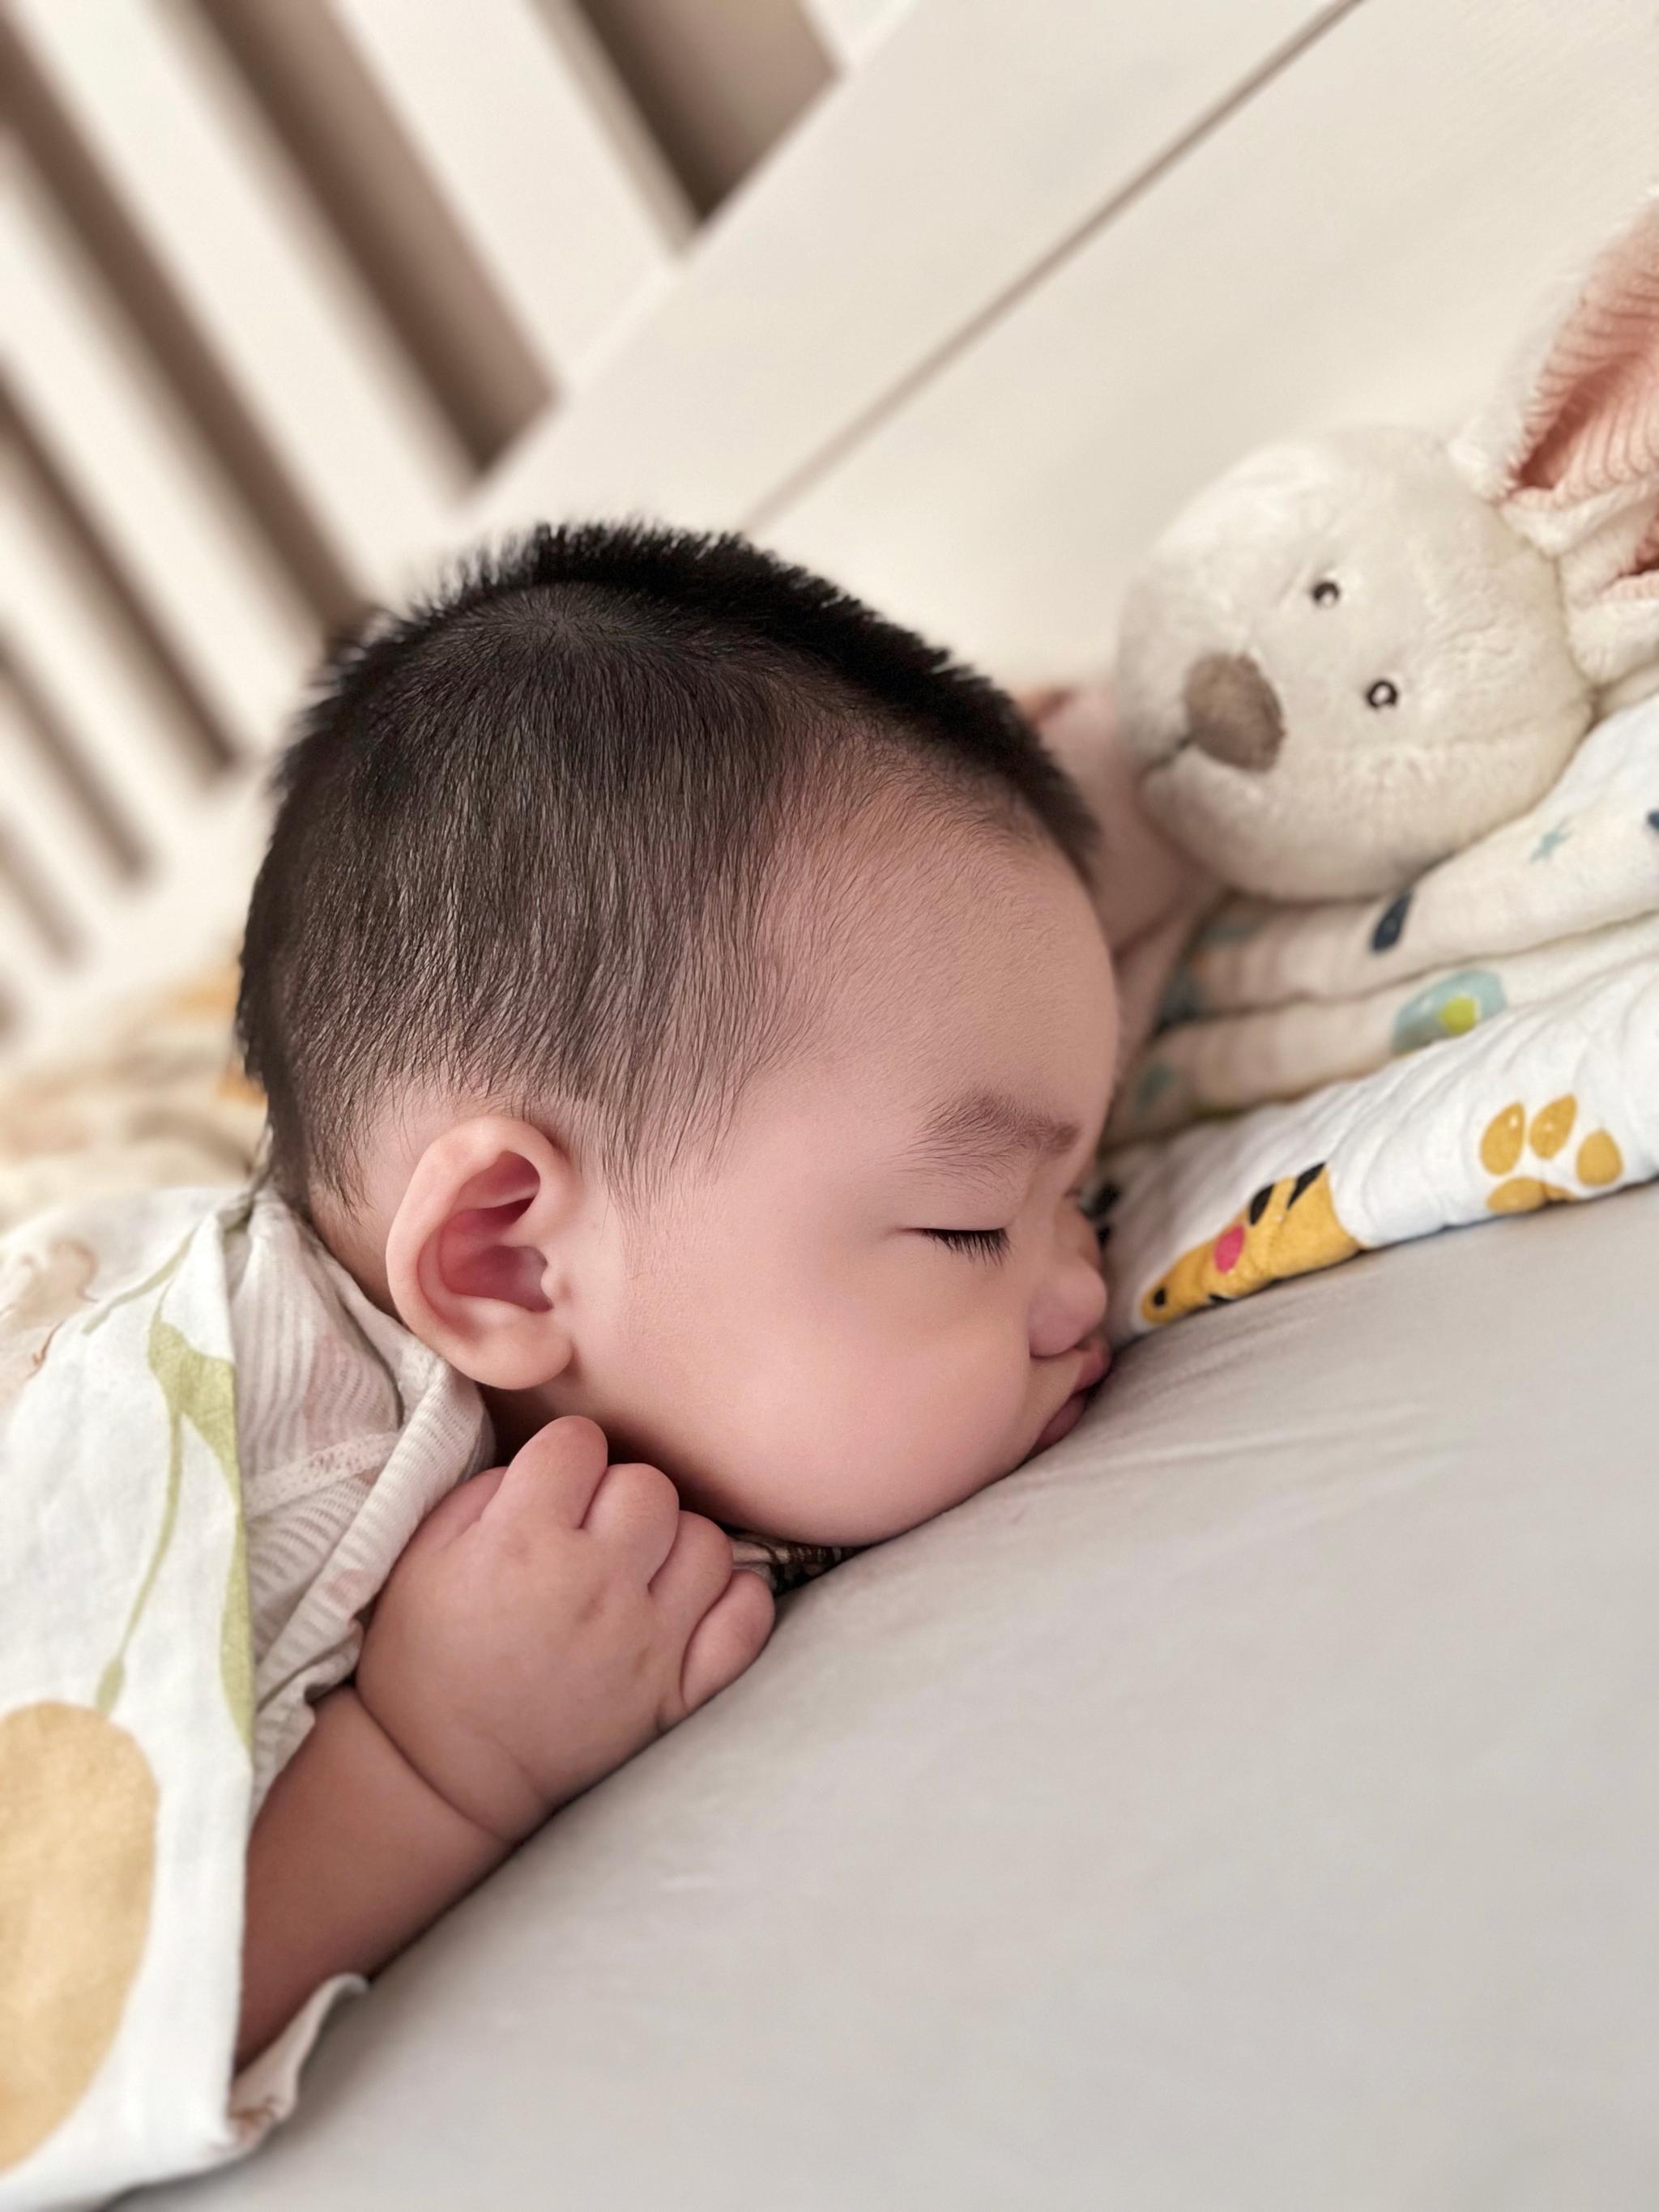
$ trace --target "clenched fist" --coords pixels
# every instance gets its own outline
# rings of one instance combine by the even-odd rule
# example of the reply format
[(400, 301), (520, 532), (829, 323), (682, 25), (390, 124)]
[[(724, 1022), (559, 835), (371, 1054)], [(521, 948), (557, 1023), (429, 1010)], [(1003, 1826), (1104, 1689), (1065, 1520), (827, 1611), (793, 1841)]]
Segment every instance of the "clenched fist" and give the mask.
[(567, 1416), (542, 1429), (507, 1466), (464, 1483), (428, 1517), (404, 1553), (376, 1607), (357, 1668), (357, 1695), (368, 1713), (418, 1774), (459, 1813), (507, 1843), (527, 1834), (553, 1809), (608, 1772), (738, 1677), (763, 1648), (774, 1620), (771, 1592), (755, 1573), (734, 1569), (730, 1540), (712, 1520), (681, 1510), (671, 1480), (647, 1464), (608, 1464), (605, 1437), (590, 1419)]

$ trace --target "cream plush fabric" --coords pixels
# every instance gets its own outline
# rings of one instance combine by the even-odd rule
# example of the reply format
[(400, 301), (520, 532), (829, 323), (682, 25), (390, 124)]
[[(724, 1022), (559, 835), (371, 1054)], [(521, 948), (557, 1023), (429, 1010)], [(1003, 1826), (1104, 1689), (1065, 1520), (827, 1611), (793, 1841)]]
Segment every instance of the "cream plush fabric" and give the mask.
[(1358, 429), (1298, 439), (1249, 457), (1194, 501), (1160, 541), (1124, 601), (1117, 675), (1122, 726), (1148, 812), (1222, 882), (1264, 898), (1295, 901), (1389, 894), (1540, 800), (1599, 711), (1651, 688), (1659, 663), (1659, 198), (1653, 198), (1564, 295), (1484, 407), (1451, 445), (1407, 429)]

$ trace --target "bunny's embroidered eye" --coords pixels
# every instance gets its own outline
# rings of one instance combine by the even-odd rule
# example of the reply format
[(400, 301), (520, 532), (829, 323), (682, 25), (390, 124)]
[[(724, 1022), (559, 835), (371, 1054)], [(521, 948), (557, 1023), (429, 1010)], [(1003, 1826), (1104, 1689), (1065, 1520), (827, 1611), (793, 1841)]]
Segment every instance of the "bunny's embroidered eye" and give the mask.
[(1391, 708), (1398, 703), (1400, 694), (1397, 687), (1390, 679), (1379, 679), (1370, 686), (1365, 695), (1367, 704), (1375, 709)]
[(1341, 598), (1338, 583), (1334, 579), (1324, 579), (1318, 581), (1312, 586), (1310, 596), (1316, 605), (1322, 607), (1335, 604)]

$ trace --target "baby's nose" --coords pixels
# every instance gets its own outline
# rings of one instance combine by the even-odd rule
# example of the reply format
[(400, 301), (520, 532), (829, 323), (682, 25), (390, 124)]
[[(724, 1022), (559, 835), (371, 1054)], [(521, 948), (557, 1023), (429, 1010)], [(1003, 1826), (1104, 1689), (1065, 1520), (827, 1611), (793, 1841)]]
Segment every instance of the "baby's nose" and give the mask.
[(1107, 1288), (1097, 1267), (1080, 1254), (1068, 1257), (1033, 1305), (1030, 1332), (1030, 1348), (1034, 1357), (1048, 1358), (1070, 1351), (1100, 1326), (1107, 1308)]

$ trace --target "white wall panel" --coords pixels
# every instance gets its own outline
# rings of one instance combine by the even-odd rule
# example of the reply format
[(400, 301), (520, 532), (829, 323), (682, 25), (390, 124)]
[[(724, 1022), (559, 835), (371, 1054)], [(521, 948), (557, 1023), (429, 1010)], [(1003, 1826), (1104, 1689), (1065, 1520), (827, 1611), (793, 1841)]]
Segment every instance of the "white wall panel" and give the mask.
[(814, 108), (763, 173), (705, 233), (678, 285), (614, 355), (600, 383), (525, 441), (487, 486), (466, 521), (480, 530), (545, 514), (644, 509), (703, 526), (738, 521), (779, 488), (1162, 154), (1284, 42), (1331, 10), (1302, 0), (1187, 0), (1173, 9), (1099, 4), (1099, 0), (1049, 0), (1036, 9), (995, 0), (933, 0), (916, 7)]
[(1540, 289), (1601, 240), (1659, 175), (1659, 10), (1617, 0), (1370, 0), (1333, 28), (913, 397), (770, 526), (775, 542), (1009, 676), (1041, 678), (1103, 663), (1111, 654), (1115, 602), (1126, 578), (1180, 501), (1257, 442), (1314, 425), (1376, 419), (1453, 427), (1529, 321)]

